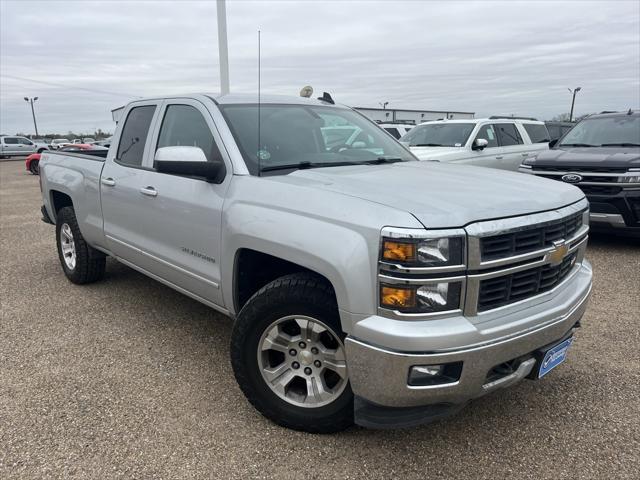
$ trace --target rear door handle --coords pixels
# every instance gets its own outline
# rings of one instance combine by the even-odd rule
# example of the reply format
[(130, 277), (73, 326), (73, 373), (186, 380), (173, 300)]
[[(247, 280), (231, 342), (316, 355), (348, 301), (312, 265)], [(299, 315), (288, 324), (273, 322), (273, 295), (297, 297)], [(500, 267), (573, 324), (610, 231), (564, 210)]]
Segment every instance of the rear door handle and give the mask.
[(147, 186), (140, 189), (140, 193), (141, 193), (144, 195), (155, 197), (158, 193), (156, 189), (155, 191), (155, 188), (151, 186)]
[(109, 177), (110, 178), (103, 178), (101, 179), (101, 183), (106, 186), (115, 186), (116, 184), (115, 180), (113, 178)]
[(497, 156), (495, 157), (498, 161), (499, 160), (503, 159), (503, 156)]
[(529, 156), (529, 153), (521, 153), (522, 156), (525, 157)]

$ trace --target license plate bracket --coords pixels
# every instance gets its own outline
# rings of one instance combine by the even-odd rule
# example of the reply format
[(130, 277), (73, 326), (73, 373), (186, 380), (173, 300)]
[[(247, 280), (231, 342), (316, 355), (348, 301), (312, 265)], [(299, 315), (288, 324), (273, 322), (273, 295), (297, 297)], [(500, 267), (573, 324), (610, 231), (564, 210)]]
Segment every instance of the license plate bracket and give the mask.
[(573, 342), (573, 336), (570, 337), (549, 348), (545, 351), (541, 352), (537, 370), (537, 379), (541, 378), (546, 375), (566, 360), (568, 350)]

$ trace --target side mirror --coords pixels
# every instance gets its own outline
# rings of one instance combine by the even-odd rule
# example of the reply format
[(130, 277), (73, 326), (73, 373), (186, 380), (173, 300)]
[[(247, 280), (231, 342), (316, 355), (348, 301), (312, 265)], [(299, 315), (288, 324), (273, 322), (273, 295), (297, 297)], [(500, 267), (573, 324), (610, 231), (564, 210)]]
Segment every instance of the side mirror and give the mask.
[(224, 176), (224, 163), (220, 160), (208, 161), (202, 149), (198, 147), (188, 146), (170, 146), (168, 147), (162, 147), (157, 150), (154, 157), (154, 165), (157, 171), (161, 173), (189, 176), (202, 177), (211, 182), (220, 182)]
[(558, 139), (554, 139), (550, 141), (548, 145), (550, 147), (548, 148), (552, 148), (558, 143)]
[(477, 150), (481, 151), (482, 150), (488, 146), (488, 142), (486, 139), (478, 138), (473, 142), (472, 146), (472, 150)]

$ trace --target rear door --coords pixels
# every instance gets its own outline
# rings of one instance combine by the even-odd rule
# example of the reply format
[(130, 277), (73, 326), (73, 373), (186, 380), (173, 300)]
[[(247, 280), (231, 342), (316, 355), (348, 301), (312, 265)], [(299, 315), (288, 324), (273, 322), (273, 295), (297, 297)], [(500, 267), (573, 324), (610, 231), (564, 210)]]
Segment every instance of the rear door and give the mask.
[(2, 137), (3, 149), (2, 153), (6, 155), (15, 155), (20, 153), (20, 149), (18, 139), (17, 137), (7, 137)]
[(522, 160), (523, 160), (533, 155), (542, 150), (547, 150), (551, 137), (549, 131), (544, 123), (531, 123), (523, 122), (518, 125), (521, 135), (525, 138), (529, 140), (525, 142), (526, 151), (525, 149), (522, 153)]
[[(222, 209), (232, 170), (213, 120), (205, 105), (194, 99), (172, 99), (164, 101), (154, 133), (144, 181), (138, 187), (144, 187), (149, 193), (141, 197), (145, 214), (139, 225), (144, 232), (141, 247), (149, 256), (145, 261), (146, 268), (156, 275), (203, 299), (218, 305), (223, 305), (220, 283), (220, 252)], [(226, 174), (220, 183), (210, 183), (203, 179), (157, 172), (154, 167), (153, 158), (158, 148), (171, 146), (194, 146), (202, 149), (208, 161), (221, 160), (225, 163)]]
[(529, 150), (530, 146), (525, 145), (523, 138), (514, 122), (503, 122), (494, 124), (497, 132), (500, 149), (499, 155), (496, 156), (496, 163), (495, 167), (501, 169), (517, 171), (525, 155)]
[(145, 153), (150, 151), (150, 132), (159, 110), (161, 102), (141, 102), (131, 105), (125, 114), (123, 126), (116, 141), (118, 146), (115, 150), (110, 151), (102, 173), (100, 189), (106, 242), (110, 251), (122, 259), (144, 268), (144, 257), (140, 251), (145, 244), (145, 227), (149, 206), (146, 197), (140, 193), (144, 184), (146, 171), (143, 165)]

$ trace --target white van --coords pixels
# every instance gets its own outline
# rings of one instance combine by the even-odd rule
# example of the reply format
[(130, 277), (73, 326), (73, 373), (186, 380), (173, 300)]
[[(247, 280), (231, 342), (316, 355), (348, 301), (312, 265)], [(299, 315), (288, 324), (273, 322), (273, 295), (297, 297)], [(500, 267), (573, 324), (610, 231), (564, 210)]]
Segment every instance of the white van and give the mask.
[(529, 118), (492, 117), (481, 119), (444, 120), (425, 122), (415, 127), (400, 139), (420, 160), (467, 164), (516, 171), (524, 159), (542, 150), (547, 150), (550, 137), (544, 122)]

